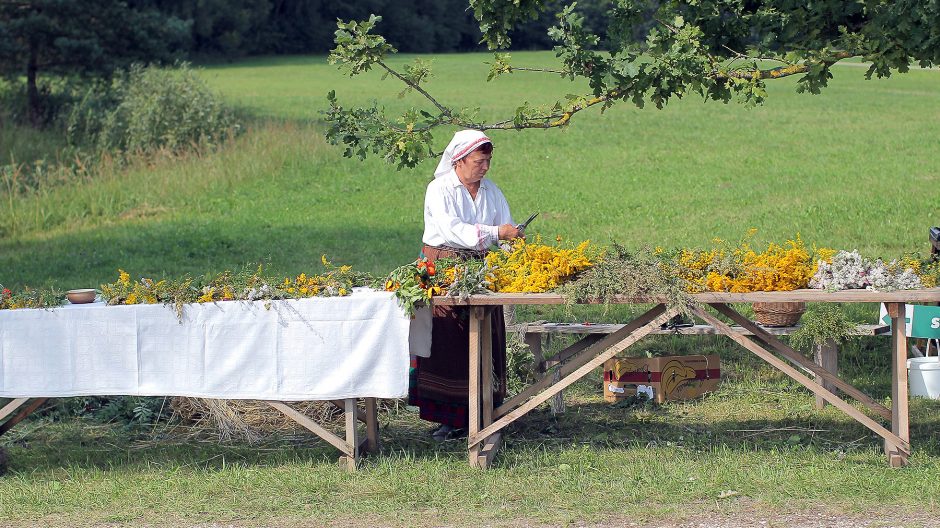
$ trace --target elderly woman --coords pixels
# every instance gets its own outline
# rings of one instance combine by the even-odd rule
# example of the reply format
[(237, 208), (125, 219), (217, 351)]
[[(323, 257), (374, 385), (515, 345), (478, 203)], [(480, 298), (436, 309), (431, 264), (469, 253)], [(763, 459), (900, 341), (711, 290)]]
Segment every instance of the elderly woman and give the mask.
[[(489, 169), (493, 148), (491, 140), (479, 130), (458, 131), (445, 150), (426, 193), (424, 211), (425, 224), (423, 253), (429, 260), (450, 257), (483, 259), (487, 249), (502, 240), (512, 240), (522, 234), (513, 221), (506, 199), (495, 183), (485, 177)], [(468, 360), (469, 314), (468, 309), (436, 306), (433, 313), (432, 341), (430, 358), (415, 358), (408, 403), (420, 407), (420, 418), (442, 424), (432, 435), (437, 441), (463, 436), (468, 422), (468, 398), (469, 364)], [(501, 308), (493, 311), (493, 361), (498, 387), (494, 387), (494, 402), (500, 402), (505, 395), (506, 368), (504, 319)]]

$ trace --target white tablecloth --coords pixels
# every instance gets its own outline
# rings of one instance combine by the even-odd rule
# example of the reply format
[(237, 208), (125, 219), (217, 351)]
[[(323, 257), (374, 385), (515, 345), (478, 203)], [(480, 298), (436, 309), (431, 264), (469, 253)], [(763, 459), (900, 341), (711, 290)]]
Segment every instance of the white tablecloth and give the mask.
[(50, 310), (0, 310), (0, 397), (49, 397), (89, 395), (159, 395), (241, 399), (310, 400), (368, 397), (397, 398), (407, 394), (409, 359), (409, 334), (412, 326), (422, 347), (430, 343), (430, 324), (415, 324), (404, 314), (392, 293), (358, 290), (349, 297), (321, 298), (280, 301), (246, 301), (185, 305), (182, 323), (172, 308), (162, 305), (105, 306), (101, 303), (67, 306)]

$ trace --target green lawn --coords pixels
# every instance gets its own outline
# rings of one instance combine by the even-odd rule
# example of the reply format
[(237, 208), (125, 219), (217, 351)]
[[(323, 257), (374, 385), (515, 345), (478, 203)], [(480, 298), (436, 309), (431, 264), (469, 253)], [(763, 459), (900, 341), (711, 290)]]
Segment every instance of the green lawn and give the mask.
[[(718, 392), (699, 401), (654, 407), (619, 407), (602, 404), (596, 375), (568, 391), (570, 412), (554, 419), (543, 409), (514, 426), (492, 472), (470, 471), (460, 442), (433, 446), (422, 423), (406, 410), (383, 414), (383, 451), (354, 476), (338, 470), (330, 446), (307, 437), (266, 439), (260, 446), (193, 441), (163, 426), (130, 431), (81, 419), (60, 423), (42, 419), (22, 424), (0, 442), (10, 453), (12, 473), (0, 479), (0, 518), (13, 525), (164, 525), (222, 522), (244, 525), (464, 525), (468, 519), (498, 525), (695, 518), (706, 512), (783, 512), (816, 509), (866, 517), (940, 510), (932, 491), (940, 466), (940, 406), (935, 402), (912, 402), (912, 466), (899, 471), (886, 468), (879, 438), (836, 410), (814, 411), (813, 397), (725, 340), (666, 337), (640, 346), (643, 352), (721, 353), (726, 380)], [(830, 88), (819, 96), (794, 94), (794, 80), (772, 82), (769, 103), (756, 109), (684, 99), (661, 111), (617, 106), (603, 115), (585, 111), (568, 130), (492, 133), (497, 148), (491, 176), (501, 185), (518, 217), (541, 211), (529, 233), (628, 245), (703, 246), (715, 236), (735, 240), (757, 227), (756, 242), (782, 241), (800, 232), (806, 242), (891, 258), (907, 251), (927, 252), (926, 228), (937, 224), (940, 175), (940, 72), (917, 70), (885, 80), (864, 81), (862, 67), (838, 65)], [(204, 77), (248, 118), (248, 131), (219, 152), (138, 162), (127, 168), (105, 167), (81, 183), (44, 186), (31, 195), (13, 197), (0, 190), (0, 284), (88, 288), (115, 279), (119, 267), (136, 276), (203, 274), (265, 260), (274, 270), (288, 274), (319, 269), (320, 255), (367, 271), (384, 272), (415, 257), (421, 243), (423, 194), (435, 163), (399, 173), (378, 159), (350, 160), (324, 141), (320, 113), (332, 88), (346, 104), (378, 99), (395, 109), (421, 101), (395, 98), (401, 87), (377, 74), (349, 79), (318, 57), (257, 59), (205, 68)], [(507, 117), (521, 97), (535, 104), (584, 87), (536, 74), (519, 74), (485, 84), (488, 55), (439, 55), (429, 89), (443, 100), (479, 106), (485, 118)], [(890, 396), (886, 339), (876, 338), (846, 346), (840, 359), (845, 375), (882, 402)], [(31, 151), (14, 159), (39, 159), (33, 143), (60, 144), (50, 138), (26, 142), (0, 134), (3, 152)], [(517, 64), (535, 65), (553, 61), (551, 53), (517, 53)], [(555, 319), (560, 311), (531, 309), (519, 317)], [(576, 314), (575, 318), (602, 318), (597, 311)], [(437, 136), (442, 149), (452, 129)]]
[[(940, 222), (936, 207), (940, 160), (940, 92), (937, 71), (915, 71), (886, 80), (864, 81), (862, 67), (838, 66), (831, 87), (820, 96), (796, 95), (793, 80), (773, 81), (768, 105), (756, 109), (684, 99), (661, 111), (617, 106), (603, 115), (585, 112), (566, 130), (492, 133), (498, 149), (491, 176), (501, 185), (518, 217), (541, 211), (531, 232), (575, 240), (618, 241), (629, 245), (702, 246), (715, 237), (737, 240), (751, 227), (759, 229), (755, 242), (781, 241), (800, 233), (807, 242), (889, 257), (908, 251), (926, 251), (926, 228)], [(206, 79), (235, 105), (257, 116), (245, 137), (221, 154), (108, 171), (92, 183), (43, 189), (36, 196), (0, 201), (0, 280), (7, 285), (87, 286), (110, 280), (119, 266), (136, 275), (203, 273), (269, 258), (273, 268), (292, 273), (315, 268), (321, 254), (369, 271), (385, 271), (413, 257), (419, 250), (424, 190), (434, 163), (400, 173), (376, 158), (363, 162), (341, 158), (341, 149), (324, 144), (319, 113), (331, 88), (349, 103), (380, 99), (391, 108), (421, 101), (396, 99), (400, 87), (376, 74), (349, 79), (318, 57), (256, 60), (205, 69)], [(427, 86), (443, 100), (481, 106), (481, 116), (508, 116), (521, 97), (537, 104), (580, 87), (551, 77), (521, 73), (485, 84), (486, 55), (444, 55), (435, 57), (436, 75)], [(534, 65), (552, 60), (549, 53), (519, 53), (517, 63)], [(441, 149), (452, 131), (441, 131)]]
[[(425, 432), (429, 429), (404, 410), (383, 413), (382, 455), (368, 459), (358, 473), (349, 474), (336, 464), (336, 451), (310, 436), (269, 437), (254, 446), (239, 442), (220, 445), (162, 425), (130, 430), (77, 420), (61, 423), (35, 421), (20, 425), (6, 441), (12, 461), (12, 473), (0, 479), (0, 516), (13, 526), (41, 523), (60, 526), (137, 525), (178, 526), (212, 522), (252, 526), (420, 526), (467, 525), (468, 519), (494, 526), (551, 525), (606, 519), (610, 522), (692, 520), (707, 513), (772, 515), (806, 510), (875, 517), (937, 512), (939, 506), (930, 494), (940, 467), (940, 443), (935, 432), (940, 423), (938, 402), (912, 402), (912, 438), (916, 447), (910, 466), (902, 470), (888, 468), (874, 435), (831, 406), (823, 411), (812, 410), (812, 399), (773, 371), (748, 358), (738, 358), (721, 389), (703, 400), (659, 406), (623, 407), (602, 403), (598, 387), (577, 386), (568, 396), (569, 412), (553, 418), (543, 409), (512, 426), (494, 468), (485, 472), (468, 468), (464, 442), (433, 443)], [(922, 526), (908, 518), (906, 526)]]

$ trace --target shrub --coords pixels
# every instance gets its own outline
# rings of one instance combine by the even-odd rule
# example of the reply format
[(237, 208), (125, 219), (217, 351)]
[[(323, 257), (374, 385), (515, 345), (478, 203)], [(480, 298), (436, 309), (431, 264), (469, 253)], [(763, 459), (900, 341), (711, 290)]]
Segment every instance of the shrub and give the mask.
[(56, 127), (63, 113), (67, 113), (76, 93), (85, 85), (81, 80), (73, 78), (54, 77), (47, 79), (43, 79), (38, 83), (37, 87), (41, 104), (36, 122), (30, 122), (26, 91), (25, 79), (0, 79), (0, 126), (6, 126), (6, 123), (25, 125), (38, 128)]
[(91, 89), (73, 108), (67, 123), (67, 133), (72, 144), (92, 145), (100, 151), (131, 152), (146, 152), (161, 149), (177, 151), (196, 146), (216, 146), (239, 128), (231, 113), (188, 64), (182, 63), (173, 68), (167, 69), (136, 65), (124, 74), (116, 77), (108, 91)]

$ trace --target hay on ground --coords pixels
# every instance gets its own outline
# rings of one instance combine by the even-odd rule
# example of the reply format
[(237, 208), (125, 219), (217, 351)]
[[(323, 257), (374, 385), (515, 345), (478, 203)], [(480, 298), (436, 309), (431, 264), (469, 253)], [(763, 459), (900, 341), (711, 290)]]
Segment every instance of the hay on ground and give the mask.
[[(302, 426), (265, 402), (254, 400), (231, 400), (181, 397), (173, 397), (169, 403), (174, 415), (196, 432), (215, 434), (221, 442), (239, 439), (255, 442), (266, 436), (273, 434), (287, 435), (307, 432)], [(344, 412), (330, 401), (303, 401), (286, 403), (292, 407), (328, 429), (341, 431), (345, 425)], [(378, 412), (383, 413), (399, 406), (401, 400), (380, 400)], [(363, 408), (361, 401), (358, 407)]]

